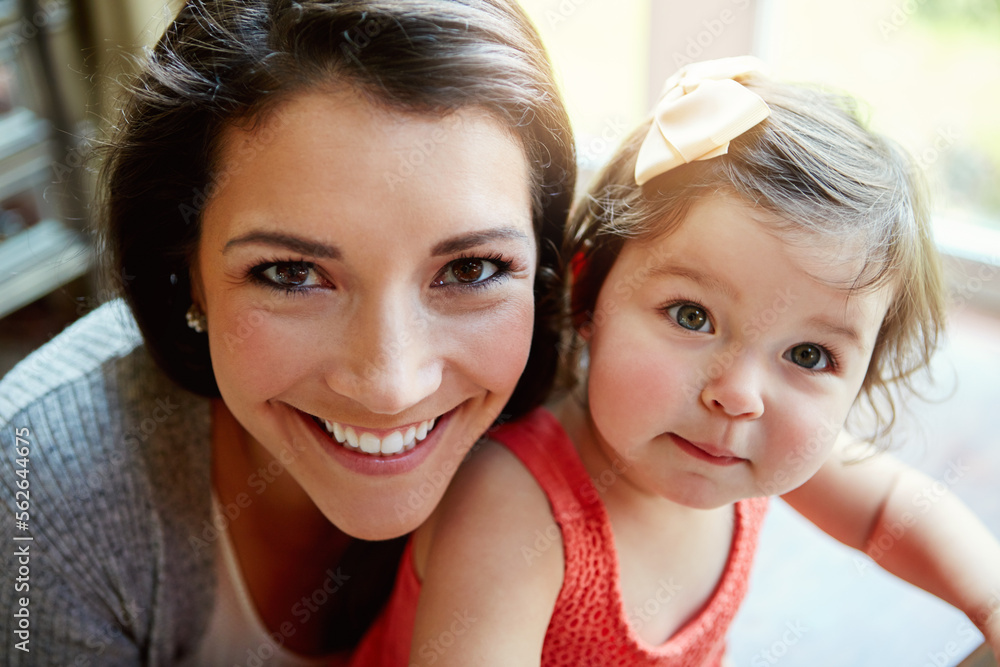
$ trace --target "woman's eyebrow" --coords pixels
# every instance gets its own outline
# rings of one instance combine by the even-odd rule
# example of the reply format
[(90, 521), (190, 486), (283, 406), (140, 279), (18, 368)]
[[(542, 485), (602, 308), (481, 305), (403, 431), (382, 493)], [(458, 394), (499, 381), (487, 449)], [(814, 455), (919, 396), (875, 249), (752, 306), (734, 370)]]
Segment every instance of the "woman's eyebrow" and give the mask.
[[(284, 248), (301, 254), (324, 259), (340, 260), (343, 253), (335, 246), (302, 237), (279, 233), (262, 231), (252, 231), (227, 241), (223, 249), (223, 254), (235, 247), (248, 244), (264, 244)], [(529, 237), (522, 231), (513, 227), (502, 227), (487, 230), (471, 232), (446, 239), (436, 244), (432, 249), (432, 256), (449, 255), (479, 246), (490, 241), (501, 239), (528, 241)]]
[(325, 259), (339, 260), (342, 256), (341, 251), (335, 246), (322, 243), (310, 239), (286, 234), (262, 231), (252, 231), (230, 240), (224, 246), (223, 253), (227, 252), (234, 247), (247, 244), (262, 244), (281, 247), (300, 254)]
[(512, 227), (499, 227), (492, 229), (472, 232), (446, 239), (436, 244), (432, 249), (432, 256), (441, 256), (450, 255), (476, 247), (493, 240), (509, 240), (529, 241), (529, 236), (519, 229)]

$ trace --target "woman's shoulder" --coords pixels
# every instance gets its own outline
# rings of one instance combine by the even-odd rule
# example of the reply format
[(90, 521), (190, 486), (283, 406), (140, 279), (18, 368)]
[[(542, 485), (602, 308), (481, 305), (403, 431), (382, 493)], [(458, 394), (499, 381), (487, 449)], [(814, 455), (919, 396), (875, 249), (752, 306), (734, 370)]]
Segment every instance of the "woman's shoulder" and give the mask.
[[(61, 661), (74, 652), (107, 656), (128, 655), (156, 635), (177, 639), (196, 636), (210, 606), (212, 592), (212, 551), (192, 548), (189, 537), (200, 533), (211, 516), (210, 400), (188, 393), (169, 380), (152, 361), (125, 305), (115, 301), (97, 309), (48, 342), (0, 380), (0, 461), (7, 471), (23, 470), (23, 476), (3, 475), (0, 481), (6, 520), (0, 519), (0, 533), (31, 534), (31, 549), (46, 566), (38, 571), (38, 589), (32, 586), (32, 605), (55, 627), (71, 628), (81, 643), (52, 650), (53, 661)], [(24, 478), (24, 507), (15, 506), (15, 485)]]
[(0, 422), (8, 422), (18, 413), (50, 392), (100, 370), (108, 364), (125, 357), (142, 346), (142, 340), (129, 310), (120, 299), (103, 305), (74, 323), (19, 363), (0, 380)]
[(65, 480), (88, 479), (88, 485), (108, 492), (107, 484), (116, 480), (133, 488), (137, 476), (153, 482), (167, 475), (166, 469), (191, 471), (200, 476), (207, 476), (210, 464), (210, 400), (192, 394), (172, 382), (158, 367), (147, 352), (130, 312), (120, 300), (104, 305), (78, 321), (29, 356), (0, 380), (0, 428), (6, 436), (17, 430), (30, 432), (39, 449), (32, 465)]
[(51, 430), (54, 438), (51, 447), (63, 449), (65, 444), (89, 435), (87, 451), (96, 455), (106, 448), (100, 444), (116, 441), (127, 446), (137, 439), (149, 449), (151, 441), (174, 440), (182, 447), (187, 443), (202, 449), (205, 442), (191, 443), (192, 430), (206, 437), (209, 420), (209, 401), (177, 386), (160, 370), (148, 352), (130, 311), (123, 301), (115, 300), (101, 306), (73, 324), (23, 360), (0, 380), (0, 427), (16, 427), (27, 420), (44, 430)]

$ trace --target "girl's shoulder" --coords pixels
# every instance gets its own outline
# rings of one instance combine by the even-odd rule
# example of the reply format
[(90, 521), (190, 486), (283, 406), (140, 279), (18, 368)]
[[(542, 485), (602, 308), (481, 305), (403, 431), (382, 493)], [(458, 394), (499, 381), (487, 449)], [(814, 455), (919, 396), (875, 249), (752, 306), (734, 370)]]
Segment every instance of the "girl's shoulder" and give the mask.
[[(484, 440), (461, 466), (429, 520), (416, 533), (413, 544), (413, 565), (421, 584), (420, 603), (411, 646), (424, 646), (440, 635), (442, 628), (454, 627), (456, 610), (475, 622), (462, 627), (463, 639), (449, 650), (449, 664), (472, 664), (490, 656), (510, 664), (527, 664), (541, 654), (544, 635), (563, 584), (563, 554), (561, 534), (545, 492), (519, 457), (498, 441)], [(498, 636), (518, 638), (511, 642), (495, 642)]]
[[(455, 554), (455, 548), (480, 551), (498, 567), (516, 569), (533, 563), (539, 556), (538, 545), (544, 541), (546, 557), (561, 572), (562, 556), (560, 523), (568, 513), (564, 508), (572, 506), (575, 517), (574, 487), (589, 480), (572, 444), (556, 418), (544, 408), (538, 408), (519, 419), (493, 428), (473, 447), (460, 466), (440, 503), (414, 537), (414, 563), (417, 574), (422, 578), (431, 551)], [(497, 554), (505, 554), (498, 561)]]
[[(492, 438), (484, 438), (478, 442), (460, 466), (439, 505), (417, 532), (414, 543), (414, 562), (418, 575), (422, 577), (430, 548), (440, 549), (443, 544), (458, 542), (497, 553), (494, 549), (501, 549), (506, 553), (519, 553), (518, 545), (534, 543), (534, 530), (558, 534), (550, 500), (533, 471), (513, 449)], [(514, 550), (503, 548), (512, 545)]]
[[(503, 425), (490, 431), (488, 436), (500, 444), (512, 454), (545, 494), (557, 519), (562, 523), (570, 522), (575, 517), (580, 518), (579, 505), (594, 505), (595, 491), (590, 477), (580, 458), (575, 446), (557, 417), (546, 408), (540, 407), (518, 420)], [(592, 517), (598, 520), (602, 517)]]
[[(467, 515), (472, 507), (480, 507), (482, 512), (497, 516), (508, 514), (515, 519), (518, 526), (543, 522), (550, 526), (556, 520), (560, 525), (580, 518), (579, 507), (592, 488), (592, 483), (572, 443), (557, 418), (545, 408), (540, 407), (518, 419), (492, 428), (473, 448), (460, 467), (442, 502), (430, 518), (431, 524), (453, 504)], [(500, 508), (493, 504), (495, 493), (506, 499)]]

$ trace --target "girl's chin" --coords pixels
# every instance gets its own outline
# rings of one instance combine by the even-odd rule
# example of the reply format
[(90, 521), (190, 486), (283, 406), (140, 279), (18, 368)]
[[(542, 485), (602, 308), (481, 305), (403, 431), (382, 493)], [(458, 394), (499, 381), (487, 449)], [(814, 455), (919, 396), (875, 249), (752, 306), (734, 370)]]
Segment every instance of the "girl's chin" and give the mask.
[(735, 489), (706, 488), (702, 485), (692, 485), (688, 487), (681, 486), (675, 487), (669, 494), (664, 496), (669, 501), (690, 509), (710, 511), (732, 504), (738, 501), (750, 497), (754, 494), (744, 494)]

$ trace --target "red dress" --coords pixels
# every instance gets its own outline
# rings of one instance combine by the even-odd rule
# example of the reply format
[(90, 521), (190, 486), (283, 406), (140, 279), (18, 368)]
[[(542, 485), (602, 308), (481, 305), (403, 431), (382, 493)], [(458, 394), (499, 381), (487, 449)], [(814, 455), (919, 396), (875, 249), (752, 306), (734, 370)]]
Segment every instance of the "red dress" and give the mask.
[[(598, 665), (649, 665), (684, 667), (720, 665), (725, 649), (725, 635), (745, 595), (758, 537), (769, 499), (755, 498), (736, 502), (734, 532), (728, 561), (715, 591), (702, 610), (659, 647), (644, 643), (633, 626), (642, 622), (643, 609), (627, 611), (623, 602), (610, 522), (595, 487), (564, 430), (552, 414), (540, 407), (518, 422), (506, 424), (489, 433), (490, 438), (503, 444), (523, 463), (548, 497), (554, 516), (561, 529), (565, 559), (564, 581), (545, 637), (541, 663), (543, 667)], [(407, 667), (420, 585), (412, 562), (412, 539), (404, 553), (391, 599), (354, 654), (351, 664), (357, 667)], [(667, 602), (671, 593), (669, 580), (646, 602), (650, 607)]]

